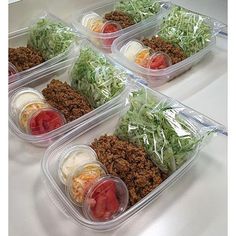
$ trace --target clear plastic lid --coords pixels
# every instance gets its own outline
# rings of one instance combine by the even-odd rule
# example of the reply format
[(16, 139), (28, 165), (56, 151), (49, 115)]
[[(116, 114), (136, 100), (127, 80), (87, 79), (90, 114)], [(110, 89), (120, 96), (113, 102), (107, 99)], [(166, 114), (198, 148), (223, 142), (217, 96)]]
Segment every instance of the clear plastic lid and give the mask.
[(85, 164), (90, 163), (97, 160), (97, 155), (95, 151), (90, 147), (87, 145), (76, 145), (65, 149), (60, 156), (58, 166), (58, 175), (60, 179), (63, 184), (66, 184), (68, 177), (71, 173), (75, 171), (75, 169)]
[(128, 190), (124, 182), (120, 178), (110, 175), (101, 178), (93, 184), (86, 195), (82, 210), (85, 216), (90, 219), (94, 221), (107, 221), (115, 218), (121, 214), (126, 210), (128, 204), (129, 198)]
[(96, 180), (105, 175), (106, 175), (107, 171), (104, 165), (98, 161), (93, 162), (89, 163), (82, 165), (84, 166), (80, 166), (74, 170), (69, 177), (66, 183), (66, 192), (68, 196), (68, 197), (74, 204), (78, 206), (82, 206), (83, 202), (84, 202), (85, 196), (91, 186)]
[(65, 117), (64, 116), (61, 112), (54, 108), (43, 108), (31, 114), (31, 116), (28, 120), (27, 129), (26, 128), (27, 133), (34, 135), (38, 135), (42, 134), (47, 133), (60, 127), (66, 123)]

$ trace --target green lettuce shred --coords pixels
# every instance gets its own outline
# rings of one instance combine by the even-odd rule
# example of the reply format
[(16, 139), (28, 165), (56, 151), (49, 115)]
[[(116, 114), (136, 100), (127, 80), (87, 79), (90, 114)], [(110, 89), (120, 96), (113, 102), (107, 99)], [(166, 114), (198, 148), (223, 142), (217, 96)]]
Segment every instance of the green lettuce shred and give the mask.
[(202, 49), (207, 46), (211, 39), (212, 33), (212, 29), (206, 21), (206, 17), (196, 14), (185, 9), (179, 6), (175, 6), (171, 11), (167, 17), (165, 18), (160, 26), (160, 31), (158, 32), (158, 36), (171, 43), (182, 48), (188, 57), (196, 53)]
[(132, 93), (129, 99), (130, 101), (130, 108), (121, 119), (115, 133), (118, 137), (139, 146), (143, 146), (149, 155), (151, 160), (165, 173), (170, 174), (181, 166), (197, 149), (199, 144), (202, 139), (194, 127), (187, 121), (179, 115), (179, 109), (173, 107), (165, 101), (157, 101), (156, 97), (148, 93), (144, 88), (140, 90)]
[(123, 91), (125, 86), (125, 74), (120, 70), (115, 67), (102, 55), (98, 53), (89, 47), (85, 47), (80, 50), (80, 54), (73, 67), (70, 74), (71, 80), (71, 86), (85, 96), (93, 107), (96, 108), (100, 106), (109, 101)]
[(115, 5), (115, 9), (126, 13), (130, 15), (136, 23), (137, 23), (150, 17), (156, 14), (160, 11), (160, 4), (158, 1), (154, 0), (132, 0), (128, 1), (126, 0), (122, 0), (124, 1), (120, 1)]
[(70, 28), (63, 25), (62, 23), (53, 21), (49, 19), (45, 18), (44, 18), (42, 19), (41, 19), (35, 24), (31, 27), (29, 34), (28, 45), (38, 51), (42, 54), (45, 60), (48, 60), (59, 55), (60, 54), (66, 51), (74, 41), (75, 39), (75, 35), (71, 30)]

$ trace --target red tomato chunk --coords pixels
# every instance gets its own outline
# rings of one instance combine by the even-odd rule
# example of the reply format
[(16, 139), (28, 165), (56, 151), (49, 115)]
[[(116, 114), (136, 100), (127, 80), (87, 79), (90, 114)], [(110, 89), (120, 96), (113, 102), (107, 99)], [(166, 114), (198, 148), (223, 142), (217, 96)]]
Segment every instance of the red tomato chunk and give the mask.
[(29, 127), (31, 134), (36, 135), (43, 134), (51, 131), (61, 126), (65, 123), (62, 115), (56, 111), (52, 110), (42, 110), (37, 113), (37, 114), (32, 116), (29, 123)]
[(169, 66), (166, 59), (164, 55), (157, 55), (157, 56), (153, 58), (150, 64), (150, 69), (163, 69)]
[(95, 200), (95, 203), (93, 207), (91, 207), (91, 212), (92, 210), (93, 217), (99, 220), (105, 220), (109, 219), (115, 214), (118, 212), (120, 204), (116, 193), (116, 187), (114, 182), (110, 180), (106, 181), (96, 188), (91, 197), (91, 198)]

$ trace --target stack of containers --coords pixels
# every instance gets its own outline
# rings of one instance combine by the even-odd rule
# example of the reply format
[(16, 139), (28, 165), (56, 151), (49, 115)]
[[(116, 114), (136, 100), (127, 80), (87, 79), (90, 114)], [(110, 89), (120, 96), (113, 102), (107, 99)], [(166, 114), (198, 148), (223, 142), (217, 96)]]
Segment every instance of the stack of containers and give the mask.
[[(26, 71), (21, 74), (17, 73), (14, 79), (20, 75), (23, 79), (10, 91), (9, 108), (10, 113), (9, 117), (10, 131), (23, 140), (38, 146), (50, 146), (46, 151), (41, 163), (44, 180), (49, 194), (56, 206), (76, 222), (89, 228), (101, 231), (115, 229), (154, 200), (170, 185), (189, 169), (203, 145), (214, 134), (227, 134), (225, 127), (199, 113), (168, 97), (131, 80), (129, 82), (127, 73), (135, 77), (135, 73), (145, 78), (150, 86), (158, 86), (175, 77), (190, 68), (196, 63), (211, 49), (215, 42), (215, 35), (222, 25), (211, 19), (205, 20), (212, 30), (212, 34), (207, 45), (202, 49), (176, 65), (171, 65), (168, 55), (159, 52), (153, 56), (164, 56), (168, 67), (157, 70), (142, 67), (122, 54), (130, 41), (134, 41), (139, 48), (144, 54), (148, 52), (141, 41), (145, 37), (151, 37), (159, 33), (162, 17), (167, 17), (172, 9), (173, 5), (167, 2), (158, 2), (159, 12), (125, 29), (121, 29), (115, 24), (119, 30), (115, 32), (93, 32), (85, 28), (81, 22), (89, 22), (94, 16), (98, 18), (108, 12), (113, 10), (117, 2), (110, 3), (100, 3), (85, 9), (74, 15), (73, 25), (79, 33), (85, 34), (97, 47), (85, 40), (79, 44), (77, 57), (64, 61), (70, 52), (71, 48), (42, 64)], [(142, 148), (147, 154), (148, 162), (152, 161), (160, 174), (160, 183), (141, 198), (132, 202), (135, 198), (123, 173), (117, 173), (113, 165), (122, 165), (128, 158), (124, 151), (115, 155), (122, 155), (121, 162), (107, 164), (103, 158), (103, 153), (91, 148), (91, 144), (104, 136), (115, 135), (121, 140)], [(53, 79), (65, 82), (85, 96), (94, 110), (66, 124), (65, 114), (55, 108), (47, 101), (40, 91), (45, 88), (49, 88)], [(47, 133), (39, 133), (37, 124), (42, 121), (38, 117), (41, 112), (46, 112), (46, 117), (53, 117), (54, 125), (47, 124)], [(10, 35), (11, 46), (21, 38), (26, 38), (30, 29), (26, 29)], [(112, 43), (113, 56), (119, 63), (109, 56), (102, 54), (96, 47), (106, 52), (110, 52)], [(102, 22), (101, 30), (106, 27), (106, 22)], [(14, 67), (9, 64), (9, 70), (14, 71)], [(127, 0), (118, 2), (127, 4)], [(101, 214), (101, 206), (105, 214)], [(142, 184), (142, 179), (136, 181)], [(110, 158), (114, 153), (109, 153)]]
[[(50, 66), (54, 65), (61, 61), (68, 59), (72, 53), (77, 40), (77, 36), (74, 29), (65, 22), (48, 12), (43, 12), (40, 16), (33, 20), (31, 24), (28, 27), (9, 33), (9, 47), (12, 51), (14, 63), (16, 63), (15, 67), (12, 63), (9, 63), (9, 86), (10, 90), (18, 87), (24, 82), (28, 82), (34, 77), (40, 76), (40, 74), (47, 70)], [(31, 48), (38, 52), (42, 55), (44, 62), (33, 66), (29, 65), (25, 65), (23, 69), (21, 65), (23, 62), (23, 60), (27, 60), (27, 56), (23, 55), (18, 55), (14, 54), (14, 50), (21, 47), (26, 47)]]

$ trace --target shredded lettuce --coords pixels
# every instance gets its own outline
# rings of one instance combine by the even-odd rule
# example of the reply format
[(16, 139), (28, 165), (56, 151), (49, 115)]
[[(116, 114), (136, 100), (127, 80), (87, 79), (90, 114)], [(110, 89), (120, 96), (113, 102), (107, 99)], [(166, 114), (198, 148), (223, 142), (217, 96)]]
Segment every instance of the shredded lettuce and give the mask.
[(63, 25), (62, 23), (53, 21), (49, 19), (45, 18), (44, 18), (42, 19), (41, 19), (35, 24), (31, 27), (29, 34), (28, 45), (38, 51), (42, 54), (45, 60), (48, 60), (66, 51), (74, 41), (75, 37), (75, 35), (71, 30), (70, 28)]
[(156, 97), (148, 93), (145, 89), (142, 89), (132, 93), (129, 99), (130, 101), (130, 106), (128, 111), (121, 118), (115, 133), (120, 138), (130, 142), (139, 146), (143, 146), (149, 155), (152, 161), (164, 172), (170, 174), (181, 166), (197, 149), (199, 144), (202, 139), (194, 126), (180, 115), (180, 108), (171, 106), (167, 101), (157, 101)]
[(158, 33), (159, 36), (165, 40), (173, 44), (182, 48), (186, 54), (186, 55), (190, 56), (196, 53), (205, 47), (210, 42), (212, 34), (212, 30), (210, 26), (206, 21), (206, 17), (196, 14), (185, 9), (179, 6), (175, 6), (171, 11), (167, 17), (165, 18), (160, 26), (160, 30)]
[(94, 108), (98, 107), (109, 101), (116, 96), (122, 92), (125, 86), (125, 73), (124, 73), (109, 62), (104, 55), (98, 53), (89, 47), (85, 47), (80, 50), (80, 54), (75, 63), (72, 69), (70, 74), (71, 80), (71, 86), (78, 91), (83, 94)]
[(119, 1), (115, 6), (115, 9), (123, 12), (130, 15), (136, 23), (137, 23), (150, 17), (156, 14), (160, 11), (160, 4), (158, 1), (154, 0), (131, 0), (129, 1), (125, 0), (121, 0), (123, 1)]

